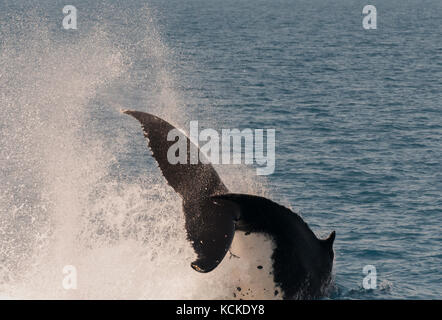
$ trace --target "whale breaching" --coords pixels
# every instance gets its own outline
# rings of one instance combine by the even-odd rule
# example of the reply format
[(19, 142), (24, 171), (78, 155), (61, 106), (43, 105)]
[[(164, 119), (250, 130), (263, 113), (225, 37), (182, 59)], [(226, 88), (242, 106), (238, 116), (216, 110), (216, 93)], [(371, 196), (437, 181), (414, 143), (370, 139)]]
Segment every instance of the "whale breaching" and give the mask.
[[(197, 163), (170, 163), (167, 156), (168, 150), (176, 141), (168, 141), (169, 131), (177, 129), (165, 120), (150, 114), (138, 111), (122, 110), (123, 113), (133, 116), (140, 122), (150, 149), (168, 183), (182, 198), (187, 236), (198, 258), (190, 264), (195, 271), (206, 273), (211, 271), (219, 265), (229, 250), (236, 231), (265, 234), (273, 240), (274, 246), (272, 255), (273, 281), (280, 288), (283, 299), (311, 299), (321, 297), (330, 281), (334, 257), (333, 246), (335, 230), (325, 239), (318, 239), (301, 217), (289, 209), (263, 197), (252, 195), (230, 193), (211, 164), (201, 154)], [(187, 153), (190, 158), (190, 147), (197, 148), (186, 136), (187, 142)]]

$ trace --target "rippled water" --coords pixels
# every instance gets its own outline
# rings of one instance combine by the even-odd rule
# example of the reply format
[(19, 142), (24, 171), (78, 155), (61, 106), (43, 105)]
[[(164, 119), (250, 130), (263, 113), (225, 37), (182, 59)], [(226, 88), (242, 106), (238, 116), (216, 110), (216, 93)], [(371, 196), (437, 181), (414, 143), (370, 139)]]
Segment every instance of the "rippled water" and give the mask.
[[(123, 107), (156, 113), (187, 129), (190, 119), (214, 128), (276, 128), (276, 169), (273, 175), (258, 178), (252, 168), (224, 166), (218, 168), (230, 190), (264, 194), (299, 211), (315, 232), (323, 236), (335, 229), (335, 286), (330, 299), (353, 299), (401, 298), (428, 299), (441, 298), (442, 226), (442, 3), (438, 1), (377, 1), (378, 30), (362, 29), (362, 1), (230, 1), (199, 0), (179, 1), (69, 1), (79, 10), (78, 31), (61, 28), (63, 1), (40, 1), (37, 7), (30, 1), (3, 1), (0, 5), (1, 171), (0, 202), (0, 297), (75, 298), (226, 298), (235, 282), (226, 275), (243, 267), (227, 260), (215, 274), (201, 277), (187, 266), (194, 256), (185, 239), (179, 199), (165, 184), (141, 137), (138, 125), (117, 112)], [(81, 276), (78, 290), (69, 292), (60, 287), (63, 265), (75, 264)], [(362, 289), (363, 266), (374, 265), (377, 270), (377, 290)]]

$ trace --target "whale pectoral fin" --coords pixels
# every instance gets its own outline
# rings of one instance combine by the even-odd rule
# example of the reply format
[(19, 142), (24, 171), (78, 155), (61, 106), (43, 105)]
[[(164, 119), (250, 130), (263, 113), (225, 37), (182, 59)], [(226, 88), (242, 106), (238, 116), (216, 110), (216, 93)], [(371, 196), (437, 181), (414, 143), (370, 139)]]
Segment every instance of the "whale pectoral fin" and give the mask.
[(188, 238), (198, 258), (191, 263), (191, 267), (196, 271), (203, 273), (209, 272), (216, 268), (221, 262), (230, 248), (234, 235), (234, 223), (230, 212), (232, 207), (232, 204), (224, 205), (216, 205), (208, 198), (208, 199), (189, 202), (184, 202), (183, 210), (186, 218), (186, 227)]
[[(190, 163), (190, 151), (191, 147), (198, 149), (185, 134), (168, 122), (158, 117), (151, 114), (138, 111), (126, 110), (122, 110), (122, 113), (132, 116), (140, 122), (145, 136), (148, 141), (148, 145), (164, 177), (172, 188), (185, 199), (189, 199), (194, 198), (196, 193), (202, 197), (208, 196), (214, 192), (227, 192), (227, 189), (222, 182), (212, 165), (199, 153), (198, 163)], [(182, 140), (186, 146), (185, 163), (171, 163), (168, 158), (168, 153), (170, 148), (177, 143), (176, 138), (180, 141)], [(167, 139), (172, 132), (177, 135), (174, 140)]]
[(207, 273), (213, 270), (215, 268), (213, 267), (207, 267), (204, 261), (198, 260), (195, 261), (191, 263), (191, 267), (196, 271), (202, 273)]
[[(200, 152), (197, 163), (191, 162), (190, 151), (193, 147), (198, 149), (185, 134), (166, 121), (151, 114), (137, 111), (123, 110), (122, 112), (135, 118), (140, 122), (150, 150), (168, 184), (182, 197), (185, 217), (185, 225), (188, 238), (198, 258), (190, 266), (198, 272), (209, 272), (218, 266), (223, 259), (231, 245), (234, 234), (234, 221), (231, 208), (235, 206), (225, 204), (221, 206), (215, 205), (210, 198), (211, 194), (229, 192), (213, 167)], [(169, 152), (172, 146), (181, 141), (186, 146), (178, 152), (184, 152), (186, 162), (169, 161)]]

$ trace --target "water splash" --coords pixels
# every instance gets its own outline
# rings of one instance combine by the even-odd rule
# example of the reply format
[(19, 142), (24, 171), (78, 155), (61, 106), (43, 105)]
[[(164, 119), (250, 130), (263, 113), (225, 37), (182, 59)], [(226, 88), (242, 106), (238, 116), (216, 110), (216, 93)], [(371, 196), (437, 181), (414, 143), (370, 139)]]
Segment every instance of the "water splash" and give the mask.
[[(0, 85), (1, 99), (0, 116), (2, 179), (0, 189), (0, 296), (4, 298), (157, 299), (194, 299), (231, 298), (241, 274), (246, 274), (255, 267), (228, 258), (213, 273), (197, 274), (188, 265), (196, 258), (186, 237), (180, 199), (165, 183), (155, 166), (131, 176), (129, 166), (121, 161), (121, 154), (135, 155), (142, 149), (130, 150), (139, 143), (147, 154), (144, 139), (115, 125), (126, 120), (129, 126), (134, 124), (115, 111), (127, 105), (127, 96), (135, 92), (139, 95), (138, 105), (149, 105), (149, 111), (179, 123), (191, 118), (185, 111), (186, 102), (176, 88), (177, 77), (171, 70), (171, 51), (163, 43), (147, 8), (137, 16), (147, 23), (133, 23), (144, 26), (145, 32), (136, 32), (138, 39), (127, 39), (110, 32), (104, 18), (88, 32), (66, 40), (57, 38), (48, 21), (36, 14), (15, 17), (13, 27), (2, 29), (2, 46), (0, 52)], [(221, 172), (222, 177), (233, 191), (249, 192), (260, 184), (254, 180), (254, 170), (240, 171), (244, 178), (240, 186), (235, 180), (236, 173)], [(64, 265), (75, 265), (78, 273), (78, 290), (65, 290), (62, 286)], [(253, 244), (233, 245), (236, 254), (243, 254)], [(133, 9), (121, 14), (126, 21), (133, 13)], [(136, 163), (144, 163), (143, 159), (131, 159)], [(262, 255), (269, 255), (271, 245)], [(117, 121), (111, 121), (113, 117), (122, 117)], [(133, 130), (139, 134), (137, 125)]]

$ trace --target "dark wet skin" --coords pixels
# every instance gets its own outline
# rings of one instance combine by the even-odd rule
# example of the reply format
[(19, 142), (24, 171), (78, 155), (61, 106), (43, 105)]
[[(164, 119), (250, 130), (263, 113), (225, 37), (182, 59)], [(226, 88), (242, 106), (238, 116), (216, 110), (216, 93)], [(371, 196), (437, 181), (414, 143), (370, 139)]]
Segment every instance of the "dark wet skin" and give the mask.
[[(323, 294), (323, 290), (330, 279), (334, 259), (333, 246), (335, 232), (331, 233), (328, 239), (322, 240), (318, 239), (301, 217), (289, 209), (263, 197), (240, 194), (226, 194), (211, 197), (219, 203), (227, 201), (236, 203), (240, 208), (241, 218), (235, 229), (252, 233), (261, 233), (269, 235), (273, 239), (275, 246), (272, 257), (273, 263), (273, 274), (275, 283), (282, 289), (284, 298), (288, 299), (295, 298), (318, 298)], [(263, 267), (257, 266), (258, 270)]]
[[(160, 118), (147, 113), (135, 111), (122, 111), (140, 121), (150, 149), (168, 183), (183, 198), (183, 210), (185, 215), (187, 235), (197, 255), (197, 260), (190, 265), (198, 272), (210, 272), (220, 264), (230, 247), (236, 230), (252, 233), (263, 233), (269, 235), (276, 244), (272, 256), (274, 283), (282, 289), (283, 299), (306, 299), (319, 298), (330, 280), (334, 256), (333, 250), (334, 232), (325, 240), (318, 239), (301, 217), (289, 209), (263, 197), (240, 194), (230, 194), (212, 165), (201, 163), (202, 158), (195, 164), (170, 164), (167, 158), (168, 149), (177, 141), (167, 141), (168, 132), (176, 128)], [(190, 159), (190, 146), (196, 147), (183, 135), (187, 142), (187, 159)]]

